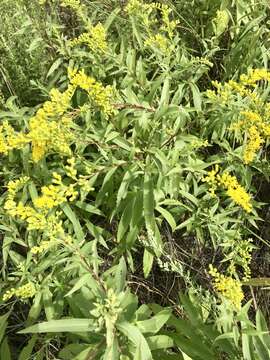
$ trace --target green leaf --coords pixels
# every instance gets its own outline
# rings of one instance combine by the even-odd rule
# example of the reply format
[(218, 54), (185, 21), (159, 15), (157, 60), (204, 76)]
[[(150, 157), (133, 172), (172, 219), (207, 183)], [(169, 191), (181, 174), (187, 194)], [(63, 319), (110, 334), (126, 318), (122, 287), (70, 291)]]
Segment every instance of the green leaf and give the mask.
[(52, 75), (55, 71), (56, 70), (57, 70), (62, 63), (63, 61), (62, 57), (59, 57), (51, 66), (49, 70), (48, 71), (46, 78), (49, 78), (51, 74)]
[(164, 81), (163, 87), (162, 89), (161, 96), (159, 104), (159, 108), (161, 109), (161, 107), (169, 104), (170, 90), (170, 78), (168, 77), (166, 77)]
[(267, 349), (267, 347), (264, 343), (259, 337), (255, 336), (253, 337), (253, 341), (257, 354), (259, 355), (259, 359), (262, 360), (269, 360), (270, 356), (270, 352), (269, 351), (270, 349)]
[(117, 207), (118, 207), (122, 199), (126, 198), (128, 190), (130, 183), (134, 177), (137, 166), (135, 165), (128, 169), (127, 170), (124, 175), (120, 186), (117, 195), (117, 204), (116, 202)]
[(154, 215), (155, 203), (152, 176), (150, 173), (146, 172), (144, 178), (144, 186), (143, 201), (144, 215), (146, 227), (148, 232), (154, 235), (155, 229), (155, 217)]
[(44, 308), (47, 320), (51, 320), (54, 318), (55, 312), (52, 299), (52, 294), (49, 288), (45, 288), (42, 292), (42, 293)]
[(125, 208), (121, 217), (121, 219), (118, 226), (117, 237), (117, 241), (120, 242), (127, 230), (130, 225), (132, 216), (132, 211), (135, 201), (136, 198), (135, 197), (128, 201), (126, 208), (125, 206)]
[(251, 338), (248, 336), (244, 334), (242, 336), (242, 349), (244, 360), (254, 360), (253, 355), (252, 357), (251, 346)]
[(150, 319), (136, 322), (137, 327), (139, 328), (142, 333), (146, 333), (155, 334), (164, 326), (169, 319), (171, 315), (171, 311), (170, 309), (166, 309), (161, 311)]
[(165, 349), (174, 347), (174, 342), (172, 338), (166, 335), (156, 335), (158, 336), (153, 336), (149, 337), (146, 339), (148, 343), (149, 347), (151, 351), (161, 349)]
[(29, 327), (25, 329), (18, 332), (19, 334), (34, 333), (52, 333), (69, 332), (73, 333), (80, 332), (91, 332), (95, 330), (94, 322), (90, 319), (75, 319), (70, 318), (70, 319), (53, 320), (46, 322), (40, 323)]
[(12, 360), (11, 355), (10, 349), (9, 346), (7, 337), (5, 337), (0, 346), (0, 359), (7, 360)]
[(173, 217), (170, 212), (163, 208), (159, 206), (156, 206), (156, 210), (164, 217), (170, 226), (173, 232), (175, 231), (176, 227), (177, 226), (175, 221)]
[(103, 228), (100, 227), (93, 224), (89, 221), (86, 218), (85, 220), (86, 226), (92, 236), (103, 246), (107, 249), (108, 249), (108, 246), (103, 236), (103, 235), (107, 234), (106, 233)]
[(76, 237), (78, 241), (79, 242), (83, 241), (85, 236), (79, 221), (76, 216), (75, 214), (69, 205), (69, 204), (66, 203), (61, 205), (61, 208), (65, 214), (71, 222), (73, 226)]
[(146, 279), (149, 275), (151, 271), (153, 265), (154, 255), (151, 253), (146, 249), (144, 249), (143, 262), (143, 266), (144, 276)]
[(35, 297), (32, 305), (28, 314), (28, 316), (26, 324), (28, 326), (35, 321), (38, 317), (41, 311), (42, 307), (42, 292), (38, 292)]
[(261, 332), (263, 332), (265, 333), (261, 336), (260, 336), (263, 341), (269, 350), (270, 350), (270, 341), (269, 330), (265, 319), (261, 311), (259, 309), (256, 314), (256, 329)]
[(190, 83), (190, 87), (192, 91), (193, 96), (193, 100), (195, 108), (200, 111), (202, 110), (202, 100), (200, 92), (198, 86), (194, 83)]
[(0, 344), (5, 334), (6, 328), (8, 323), (7, 321), (10, 314), (10, 312), (9, 312), (5, 314), (0, 317)]
[(82, 351), (88, 350), (88, 353), (90, 349), (88, 345), (89, 344), (69, 344), (63, 348), (59, 353), (58, 356), (63, 360), (74, 360), (75, 357), (81, 353), (82, 353)]
[(134, 34), (137, 41), (141, 49), (143, 47), (143, 43), (141, 35), (138, 30), (137, 27), (136, 22), (134, 17), (131, 17), (131, 21), (133, 33)]
[(120, 8), (116, 8), (115, 10), (111, 12), (111, 13), (106, 20), (105, 24), (104, 25), (104, 29), (105, 27), (106, 31), (108, 31), (113, 22), (119, 17), (117, 16), (121, 10)]
[(32, 336), (28, 343), (23, 349), (20, 354), (18, 360), (29, 360), (31, 358), (32, 352), (36, 343), (38, 338), (37, 335), (33, 335), (35, 336)]
[(90, 204), (86, 204), (86, 203), (81, 201), (77, 201), (74, 205), (81, 209), (87, 212), (98, 215), (103, 216), (105, 215), (96, 207)]
[(83, 275), (78, 279), (73, 287), (65, 296), (66, 297), (71, 295), (83, 287), (84, 285), (89, 284), (90, 281), (91, 283), (92, 277), (89, 273), (87, 273)]
[(115, 280), (116, 291), (119, 293), (124, 290), (126, 282), (127, 270), (126, 263), (124, 257), (121, 257), (119, 264), (116, 271), (114, 280)]
[(116, 325), (119, 331), (123, 333), (134, 345), (136, 348), (134, 359), (141, 360), (152, 360), (152, 357), (151, 352), (146, 340), (140, 331), (137, 327), (127, 322), (122, 322)]
[(102, 359), (105, 360), (118, 360), (120, 356), (119, 351), (119, 345), (116, 336), (114, 336), (113, 339), (112, 343), (109, 347), (108, 345)]
[(243, 281), (243, 285), (250, 286), (270, 286), (270, 278), (264, 277), (260, 278), (252, 278), (244, 282)]

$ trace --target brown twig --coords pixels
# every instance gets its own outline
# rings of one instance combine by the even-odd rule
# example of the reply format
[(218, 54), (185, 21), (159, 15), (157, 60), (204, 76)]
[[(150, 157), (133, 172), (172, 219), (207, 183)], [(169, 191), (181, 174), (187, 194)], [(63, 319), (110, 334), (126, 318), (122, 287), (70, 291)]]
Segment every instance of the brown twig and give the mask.
[(154, 112), (157, 110), (154, 108), (150, 107), (150, 108), (135, 104), (123, 103), (125, 104), (113, 104), (113, 106), (117, 109), (124, 109), (128, 108), (138, 110), (145, 110), (150, 112)]

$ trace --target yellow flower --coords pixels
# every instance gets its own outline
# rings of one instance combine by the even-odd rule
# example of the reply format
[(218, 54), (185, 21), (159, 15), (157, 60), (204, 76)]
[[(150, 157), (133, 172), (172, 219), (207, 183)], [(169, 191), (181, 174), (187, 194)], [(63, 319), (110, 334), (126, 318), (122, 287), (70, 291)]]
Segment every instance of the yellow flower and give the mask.
[(81, 0), (62, 0), (61, 5), (65, 7), (69, 7), (75, 10), (79, 10), (81, 6), (80, 1)]
[(39, 246), (34, 246), (30, 251), (32, 254), (37, 255), (45, 251), (51, 247), (51, 246), (55, 244), (55, 242), (50, 240), (48, 241), (42, 241)]
[(210, 186), (210, 192), (212, 196), (215, 196), (215, 192), (219, 185), (223, 187), (227, 190), (226, 192), (229, 197), (238, 205), (242, 207), (246, 212), (251, 212), (252, 208), (251, 201), (251, 197), (245, 190), (238, 182), (235, 176), (232, 176), (225, 172), (222, 175), (218, 174), (219, 168), (217, 164), (214, 170), (209, 171), (207, 176), (202, 179), (202, 181), (207, 182)]
[(209, 171), (207, 176), (202, 179), (202, 180), (210, 185), (210, 187), (209, 191), (212, 196), (215, 197), (215, 192), (217, 188), (218, 184), (218, 181), (216, 176), (219, 170), (219, 166), (217, 165), (215, 165), (215, 168), (213, 170)]
[(145, 44), (146, 46), (155, 47), (159, 49), (164, 53), (166, 53), (169, 49), (170, 44), (167, 38), (164, 36), (160, 34), (156, 34), (149, 37), (145, 42)]
[(81, 44), (85, 44), (94, 52), (100, 51), (102, 52), (106, 52), (108, 48), (108, 45), (106, 41), (106, 31), (104, 27), (101, 23), (99, 23), (95, 26), (91, 26), (88, 32), (86, 32), (82, 34), (77, 38), (76, 38), (69, 42), (70, 46), (76, 46)]
[(231, 302), (235, 307), (238, 311), (241, 307), (241, 303), (244, 298), (244, 295), (242, 290), (242, 286), (240, 281), (232, 278), (231, 277), (227, 277), (222, 274), (218, 273), (217, 269), (210, 265), (209, 268), (209, 273), (213, 278), (213, 284), (214, 290), (218, 292), (217, 293)]
[(243, 159), (245, 164), (248, 164), (253, 161), (257, 152), (261, 147), (261, 146), (264, 142), (256, 126), (252, 125), (248, 130), (248, 141), (244, 151)]
[(241, 75), (240, 78), (240, 82), (246, 86), (248, 85), (251, 86), (255, 87), (257, 82), (262, 80), (269, 81), (270, 81), (270, 72), (266, 69), (250, 69), (247, 75), (245, 74)]
[(131, 15), (139, 11), (143, 8), (144, 4), (141, 1), (137, 0), (129, 0), (129, 1), (125, 9), (126, 9), (127, 13)]
[(73, 179), (77, 181), (77, 171), (75, 167), (75, 162), (76, 162), (74, 157), (67, 160), (68, 165), (65, 166), (65, 168), (67, 176), (68, 176)]
[(250, 196), (245, 190), (238, 182), (235, 176), (231, 176), (226, 172), (221, 175), (217, 175), (217, 178), (219, 182), (219, 184), (226, 188), (228, 196), (238, 205), (242, 207), (246, 212), (251, 212), (252, 208), (251, 202), (251, 198)]
[(266, 121), (263, 115), (257, 112), (253, 111), (241, 111), (240, 114), (243, 118), (243, 119), (234, 124), (230, 127), (230, 130), (240, 130), (242, 129), (247, 131), (247, 142), (244, 149), (243, 160), (246, 165), (253, 161), (258, 151), (261, 147), (261, 145), (265, 142), (264, 137), (270, 136), (270, 125)]
[(2, 126), (1, 124), (0, 129), (0, 153), (7, 155), (8, 151), (14, 149), (19, 149), (24, 148), (25, 144), (29, 143), (29, 140), (26, 135), (20, 132), (16, 132), (8, 123), (7, 121), (4, 121)]
[(19, 298), (24, 299), (32, 297), (36, 294), (36, 289), (33, 283), (28, 283), (18, 288), (17, 289), (13, 288), (5, 292), (5, 293), (3, 296), (3, 301), (6, 301), (15, 296)]
[(29, 124), (29, 133), (27, 136), (32, 145), (32, 156), (34, 161), (37, 162), (43, 158), (47, 151), (53, 150), (69, 156), (71, 152), (69, 147), (70, 141), (74, 138), (70, 130), (72, 122), (69, 125), (66, 121), (66, 117), (63, 117), (64, 113), (70, 108), (70, 102), (75, 90), (74, 86), (69, 85), (66, 91), (62, 93), (55, 89), (50, 91), (51, 100), (44, 103), (41, 109), (38, 110), (35, 116), (30, 119)]
[(70, 79), (71, 84), (75, 87), (78, 87), (86, 91), (91, 99), (92, 99), (97, 106), (101, 108), (105, 115), (111, 115), (113, 112), (112, 100), (113, 96), (113, 87), (109, 86), (104, 87), (101, 83), (97, 82), (94, 78), (87, 76), (83, 70), (76, 72), (73, 70), (69, 70), (70, 77), (72, 75)]

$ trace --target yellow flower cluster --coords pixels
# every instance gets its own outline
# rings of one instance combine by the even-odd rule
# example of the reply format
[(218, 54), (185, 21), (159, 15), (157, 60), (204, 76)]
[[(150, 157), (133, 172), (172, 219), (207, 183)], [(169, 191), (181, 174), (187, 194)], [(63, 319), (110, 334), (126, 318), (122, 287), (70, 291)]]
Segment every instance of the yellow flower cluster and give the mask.
[(67, 90), (62, 93), (56, 89), (51, 90), (50, 94), (51, 100), (45, 102), (41, 108), (37, 112), (29, 121), (29, 132), (17, 132), (5, 121), (0, 127), (0, 153), (7, 154), (9, 150), (16, 149), (20, 149), (27, 144), (31, 144), (33, 161), (37, 162), (43, 158), (49, 151), (59, 153), (68, 156), (72, 154), (70, 147), (70, 143), (74, 140), (75, 137), (72, 131), (73, 123), (71, 116), (67, 112), (71, 106), (71, 98), (78, 87), (86, 91), (93, 102), (97, 106), (108, 116), (112, 114), (114, 109), (112, 103), (114, 92), (112, 86), (104, 86), (93, 78), (87, 76), (84, 71), (73, 70), (69, 69), (70, 84), (68, 86)]
[(20, 132), (16, 132), (13, 128), (7, 121), (4, 121), (2, 125), (0, 127), (0, 153), (7, 154), (9, 150), (11, 150), (15, 148), (20, 149), (24, 147), (29, 141), (27, 137), (22, 133)]
[(76, 46), (83, 44), (87, 45), (93, 52), (97, 52), (98, 51), (103, 52), (103, 53), (107, 51), (108, 47), (108, 45), (106, 39), (106, 31), (104, 27), (101, 23), (99, 23), (95, 26), (91, 26), (88, 32), (82, 33), (79, 37), (72, 40), (69, 43), (71, 47)]
[(8, 151), (14, 149), (20, 149), (28, 143), (31, 143), (32, 147), (32, 156), (34, 161), (37, 162), (44, 156), (46, 152), (50, 150), (69, 155), (71, 152), (69, 146), (70, 142), (73, 138), (70, 128), (73, 121), (67, 121), (68, 119), (63, 115), (69, 108), (71, 98), (74, 92), (74, 86), (70, 86), (63, 94), (54, 88), (51, 92), (51, 100), (44, 103), (42, 107), (37, 112), (35, 116), (30, 119), (29, 124), (29, 133), (17, 132), (5, 121), (0, 128), (0, 153), (7, 154)]
[(235, 176), (231, 176), (228, 172), (224, 172), (222, 175), (218, 174), (219, 168), (217, 164), (214, 170), (209, 171), (207, 176), (202, 179), (210, 185), (210, 193), (215, 197), (215, 192), (218, 186), (224, 187), (228, 196), (238, 205), (242, 207), (246, 212), (252, 212), (251, 198), (249, 194), (245, 190), (238, 182)]
[(73, 86), (69, 85), (66, 91), (62, 93), (58, 90), (54, 89), (50, 92), (51, 100), (44, 103), (41, 109), (39, 109), (34, 117), (30, 119), (29, 126), (29, 132), (28, 136), (29, 140), (32, 144), (32, 155), (35, 162), (39, 161), (45, 154), (49, 150), (53, 150), (67, 155), (71, 154), (69, 146), (70, 142), (73, 138), (70, 128), (72, 121), (68, 122), (66, 117), (63, 116), (70, 106), (70, 102), (75, 90)]
[(217, 91), (208, 90), (207, 95), (212, 101), (216, 101), (220, 104), (227, 106), (231, 104), (231, 102), (236, 96), (237, 104), (239, 104), (239, 96), (246, 99), (240, 103), (248, 105), (248, 109), (242, 110), (242, 108), (239, 112), (240, 119), (235, 123), (230, 126), (230, 130), (237, 131), (242, 130), (246, 135), (246, 143), (244, 147), (243, 160), (246, 165), (252, 162), (261, 146), (270, 135), (270, 103), (265, 103), (263, 99), (259, 95), (258, 81), (270, 81), (270, 72), (265, 69), (250, 69), (247, 74), (241, 74), (239, 82), (231, 80), (224, 84), (223, 85), (215, 81), (213, 83)]
[(77, 171), (75, 167), (75, 164), (76, 162), (74, 157), (71, 158), (67, 160), (68, 165), (65, 166), (66, 175), (74, 180), (78, 181), (77, 180)]
[(256, 126), (252, 125), (247, 131), (248, 141), (244, 151), (243, 158), (245, 164), (248, 164), (253, 161), (257, 152), (261, 147), (264, 141), (260, 135), (260, 134)]
[(225, 276), (217, 271), (218, 270), (211, 265), (209, 267), (209, 273), (213, 278), (213, 286), (215, 291), (220, 295), (231, 302), (235, 307), (238, 311), (241, 307), (241, 303), (244, 298), (244, 295), (242, 289), (241, 282), (238, 280)]
[(243, 268), (244, 272), (243, 281), (247, 281), (251, 276), (250, 264), (252, 259), (252, 255), (251, 255), (253, 248), (252, 243), (251, 245), (252, 240), (249, 239), (249, 240), (242, 241), (238, 246), (238, 251), (239, 257), (241, 260), (241, 265)]
[(9, 289), (11, 290), (6, 291), (4, 295), (3, 296), (3, 301), (6, 301), (15, 296), (19, 298), (24, 299), (33, 297), (36, 293), (36, 289), (33, 283), (28, 283), (16, 289), (14, 288)]
[(258, 82), (261, 81), (270, 81), (270, 72), (266, 69), (249, 69), (248, 74), (242, 74), (240, 77), (240, 82), (245, 86), (249, 86), (256, 87)]
[(42, 195), (34, 200), (34, 205), (39, 209), (46, 212), (51, 209), (58, 206), (62, 203), (68, 200), (71, 201), (75, 200), (78, 194), (78, 192), (74, 190), (76, 184), (72, 184), (68, 186), (64, 185), (62, 181), (62, 177), (57, 173), (53, 173), (53, 184), (46, 186), (42, 187), (41, 191)]
[(28, 230), (43, 230), (46, 228), (47, 224), (46, 218), (45, 218), (44, 214), (38, 213), (35, 209), (30, 206), (27, 206), (20, 202), (18, 204), (13, 200), (7, 200), (5, 203), (4, 208), (10, 216), (19, 218), (22, 220), (27, 222), (28, 226), (27, 225)]
[(269, 118), (268, 107), (265, 107), (261, 110), (263, 114), (253, 111), (241, 111), (240, 115), (243, 117), (236, 123), (232, 125), (230, 129), (235, 131), (240, 130), (246, 130), (247, 134), (247, 142), (245, 146), (243, 157), (244, 163), (248, 164), (253, 161), (259, 149), (260, 149), (266, 138), (270, 136), (270, 129)]
[(217, 176), (218, 171), (219, 173), (219, 166), (217, 165), (215, 165), (215, 168), (210, 171), (208, 171), (207, 176), (206, 176), (201, 180), (204, 182), (208, 183), (210, 186), (209, 191), (212, 197), (215, 197), (216, 195), (215, 193), (217, 189), (218, 185)]
[(233, 81), (235, 80), (230, 80), (223, 84), (213, 80), (212, 84), (216, 89), (215, 91), (209, 90), (206, 92), (207, 96), (211, 99), (219, 102), (224, 105), (228, 105), (228, 100), (232, 99), (236, 96), (240, 95), (241, 97), (245, 97), (249, 99), (251, 105), (254, 106), (259, 107), (263, 105), (263, 101), (257, 94), (253, 89), (256, 88), (259, 81), (269, 81), (270, 77), (270, 72), (265, 69), (250, 69), (247, 74), (241, 74), (239, 82)]
[(149, 37), (148, 38), (145, 42), (145, 45), (148, 46), (157, 48), (163, 52), (165, 53), (169, 48), (170, 44), (167, 38), (164, 36), (160, 34), (156, 34)]
[(245, 281), (249, 280), (251, 276), (250, 263), (251, 263), (252, 255), (251, 255), (254, 248), (253, 244), (252, 243), (252, 239), (247, 239), (249, 240), (243, 240), (234, 243), (233, 251), (231, 252), (229, 256), (230, 260), (230, 264), (228, 268), (228, 272), (231, 274), (236, 274), (236, 267), (237, 265), (243, 268), (243, 276), (242, 280)]
[(51, 240), (47, 241), (42, 241), (39, 246), (36, 246), (32, 247), (31, 252), (31, 253), (36, 255), (40, 253), (42, 253), (52, 246), (55, 242), (54, 242)]
[(19, 178), (21, 179), (13, 180), (9, 181), (8, 186), (7, 184), (8, 194), (8, 200), (13, 200), (13, 199), (18, 191), (26, 184), (29, 179), (29, 177), (25, 177), (27, 176), (23, 177)]
[[(164, 4), (158, 3), (144, 4), (146, 3), (136, 0), (130, 0), (126, 6), (126, 10), (129, 15), (134, 15), (140, 18), (148, 34), (148, 37), (145, 42), (145, 45), (148, 46), (159, 48), (162, 52), (166, 53), (169, 49), (173, 47), (169, 40), (173, 39), (175, 30), (179, 22), (170, 19), (172, 14), (172, 10), (169, 6)], [(161, 24), (158, 30), (156, 29), (156, 25), (159, 21), (157, 16), (153, 16), (153, 12), (155, 12), (158, 11), (161, 15)]]
[(141, 1), (137, 0), (130, 0), (127, 5), (125, 9), (126, 9), (127, 13), (131, 15), (134, 14), (138, 13), (142, 8), (145, 4), (144, 5)]
[(113, 91), (113, 87), (109, 86), (104, 87), (101, 83), (97, 82), (94, 78), (90, 77), (85, 74), (84, 70), (78, 71), (69, 69), (70, 82), (74, 87), (78, 87), (86, 91), (93, 102), (103, 111), (106, 116), (112, 115), (114, 109), (112, 105)]
[(250, 196), (245, 190), (238, 182), (235, 176), (231, 176), (226, 172), (221, 175), (217, 175), (217, 178), (220, 185), (224, 186), (227, 190), (227, 194), (234, 202), (240, 206), (247, 212), (251, 212), (252, 208), (251, 202), (251, 198)]
[(64, 7), (69, 7), (75, 10), (79, 10), (81, 6), (80, 1), (81, 0), (62, 0), (61, 5)]
[(228, 25), (229, 21), (229, 16), (227, 11), (225, 10), (218, 10), (216, 14), (216, 16), (213, 21), (214, 26), (216, 35), (219, 36), (225, 31)]
[(53, 208), (56, 207), (62, 203), (68, 201), (73, 201), (79, 193), (74, 189), (77, 183), (67, 186), (62, 183), (62, 179), (60, 175), (54, 172), (53, 177), (53, 184), (41, 188), (42, 194), (34, 200), (34, 205), (37, 209), (28, 205), (24, 205), (22, 202), (16, 203), (15, 198), (17, 192), (20, 188), (29, 178), (24, 178), (14, 181), (9, 182), (7, 196), (4, 208), (10, 216), (19, 218), (27, 223), (27, 230), (40, 230), (46, 232), (48, 237), (54, 240), (57, 235), (63, 233), (62, 228), (58, 226), (59, 222), (58, 217), (53, 215), (49, 215), (49, 211)]

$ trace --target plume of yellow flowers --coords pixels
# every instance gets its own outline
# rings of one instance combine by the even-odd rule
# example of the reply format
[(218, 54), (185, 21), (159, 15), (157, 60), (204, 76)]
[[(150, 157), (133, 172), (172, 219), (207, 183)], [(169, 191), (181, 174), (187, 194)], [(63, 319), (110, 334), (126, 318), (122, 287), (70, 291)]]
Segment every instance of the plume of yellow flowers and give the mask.
[(213, 280), (213, 286), (215, 291), (220, 295), (231, 302), (235, 307), (238, 311), (241, 307), (241, 305), (243, 298), (244, 300), (244, 295), (242, 290), (242, 286), (240, 281), (231, 277), (228, 277), (218, 272), (217, 269), (210, 265), (209, 268), (209, 274), (212, 276)]
[(254, 111), (240, 111), (241, 119), (237, 123), (232, 125), (230, 129), (235, 131), (240, 130), (246, 131), (247, 136), (247, 140), (244, 149), (243, 160), (245, 164), (251, 163), (254, 159), (257, 153), (260, 149), (262, 145), (265, 141), (270, 135), (270, 123), (269, 105), (264, 107), (260, 111), (261, 113)]
[(67, 90), (63, 93), (54, 88), (51, 92), (51, 100), (45, 102), (41, 108), (37, 111), (36, 115), (29, 120), (29, 133), (17, 132), (5, 121), (0, 128), (0, 153), (7, 154), (8, 151), (14, 149), (20, 149), (28, 143), (32, 144), (32, 155), (34, 162), (38, 162), (49, 150), (55, 151), (67, 155), (71, 154), (69, 144), (73, 137), (71, 130), (72, 121), (63, 114), (70, 108), (70, 101), (75, 90), (73, 86), (69, 86)]
[(71, 184), (67, 186), (62, 183), (62, 179), (60, 175), (54, 172), (53, 177), (53, 184), (41, 188), (42, 194), (33, 201), (35, 207), (24, 205), (22, 202), (16, 203), (16, 195), (20, 188), (26, 184), (29, 178), (25, 177), (8, 183), (8, 188), (6, 200), (4, 208), (10, 216), (19, 218), (27, 223), (27, 230), (38, 230), (43, 231), (46, 236), (52, 240), (54, 240), (58, 237), (63, 235), (63, 230), (61, 224), (57, 216), (49, 213), (50, 210), (67, 201), (72, 201), (77, 197), (78, 193), (74, 188), (76, 184)]
[(7, 121), (4, 121), (2, 125), (0, 127), (0, 153), (7, 154), (9, 150), (11, 150), (15, 148), (20, 149), (24, 147), (29, 141), (27, 137), (22, 133), (20, 132), (16, 132), (13, 128)]
[[(169, 41), (173, 39), (175, 32), (175, 30), (179, 22), (169, 19), (172, 15), (172, 9), (167, 5), (155, 2), (150, 4), (147, 4), (141, 1), (137, 0), (130, 0), (126, 6), (126, 10), (129, 15), (138, 17), (143, 24), (148, 36), (144, 43), (146, 47), (149, 46), (160, 49), (165, 55), (171, 49), (173, 48), (173, 44)], [(153, 13), (158, 11), (161, 15), (161, 24), (157, 31), (157, 26), (156, 26), (159, 21), (157, 15), (153, 16)]]
[(58, 206), (63, 203), (67, 201), (67, 200), (72, 201), (78, 196), (78, 192), (74, 190), (75, 184), (71, 184), (67, 186), (63, 184), (61, 175), (57, 174), (58, 173), (53, 173), (53, 184), (46, 186), (42, 187), (41, 192), (42, 190), (42, 195), (34, 200), (34, 205), (39, 209), (46, 212), (51, 209)]
[(76, 88), (78, 87), (84, 90), (88, 93), (89, 97), (95, 104), (97, 106), (103, 111), (106, 116), (112, 115), (114, 109), (112, 105), (113, 94), (114, 96), (113, 87), (109, 86), (104, 87), (101, 83), (97, 82), (94, 78), (90, 77), (85, 74), (84, 70), (79, 71), (70, 69), (68, 69), (69, 76), (71, 84)]
[(218, 10), (216, 14), (216, 16), (213, 20), (213, 23), (216, 36), (220, 36), (226, 29), (228, 25), (229, 21), (229, 15), (227, 11), (225, 10)]
[(206, 94), (210, 99), (215, 100), (219, 102), (224, 105), (228, 105), (228, 100), (239, 96), (248, 98), (251, 105), (255, 106), (259, 106), (263, 105), (263, 100), (258, 95), (255, 90), (257, 87), (259, 81), (270, 81), (270, 72), (265, 69), (249, 69), (247, 74), (241, 74), (239, 82), (231, 80), (222, 84), (216, 81), (213, 81), (212, 84), (216, 89), (215, 91), (211, 90), (207, 90)]
[(162, 51), (164, 53), (167, 51), (170, 45), (168, 38), (160, 34), (155, 34), (157, 35), (152, 35), (146, 39), (145, 44), (146, 46), (155, 47)]
[(18, 289), (12, 288), (4, 293), (6, 294), (3, 295), (3, 301), (7, 301), (13, 297), (14, 296), (15, 296), (19, 298), (24, 299), (33, 297), (36, 293), (36, 289), (33, 283), (30, 282), (26, 284), (17, 288)]
[(79, 37), (69, 41), (69, 45), (72, 47), (77, 46), (83, 44), (87, 45), (93, 52), (95, 52), (99, 51), (103, 53), (107, 51), (108, 49), (108, 45), (106, 39), (106, 31), (104, 27), (101, 23), (99, 23), (95, 26), (91, 26), (88, 32), (82, 33)]
[(81, 6), (80, 1), (81, 0), (62, 0), (61, 3), (62, 6), (65, 7), (69, 7), (73, 9), (74, 10), (79, 10)]
[(230, 252), (229, 257), (230, 262), (229, 266), (227, 270), (230, 275), (236, 274), (236, 270), (237, 266), (241, 267), (243, 271), (243, 275), (242, 280), (245, 281), (249, 280), (251, 276), (251, 272), (250, 265), (252, 258), (252, 252), (255, 247), (252, 243), (252, 238), (247, 240), (235, 241), (233, 247), (232, 252)]
[(34, 162), (38, 162), (49, 152), (55, 152), (70, 157), (72, 153), (70, 147), (71, 142), (76, 138), (72, 130), (73, 126), (72, 115), (68, 112), (71, 108), (71, 100), (77, 88), (81, 88), (87, 92), (91, 101), (97, 107), (104, 113), (106, 117), (112, 114), (114, 110), (112, 103), (114, 92), (112, 86), (104, 86), (93, 78), (86, 75), (84, 70), (79, 71), (70, 69), (68, 71), (70, 82), (66, 90), (62, 93), (56, 89), (52, 89), (50, 93), (50, 100), (45, 102), (43, 105), (29, 121), (29, 132), (16, 132), (5, 120), (0, 127), (0, 153), (7, 155), (9, 150), (23, 148), (27, 143), (31, 144), (32, 150), (32, 157)]
[(251, 202), (251, 198), (250, 196), (245, 190), (238, 182), (235, 176), (232, 176), (225, 172), (221, 175), (217, 175), (218, 180), (220, 185), (222, 185), (227, 190), (227, 194), (234, 202), (240, 206), (247, 212), (251, 212), (252, 208)]
[(75, 90), (75, 88), (70, 84), (65, 92), (61, 93), (58, 89), (52, 89), (50, 93), (51, 100), (44, 103), (41, 109), (39, 109), (34, 117), (30, 119), (29, 126), (30, 133), (29, 131), (28, 137), (32, 144), (32, 148), (33, 160), (36, 162), (42, 158), (48, 150), (53, 150), (65, 154), (70, 155), (69, 143), (73, 137), (70, 128), (73, 121), (67, 121), (67, 117), (64, 116), (65, 112), (70, 108), (70, 102)]
[(247, 164), (251, 163), (255, 158), (257, 153), (261, 148), (266, 139), (270, 136), (270, 103), (266, 103), (259, 95), (259, 81), (270, 81), (270, 72), (265, 69), (250, 69), (247, 74), (241, 74), (239, 82), (231, 80), (222, 85), (216, 81), (213, 82), (216, 91), (208, 90), (207, 95), (211, 100), (215, 101), (227, 107), (231, 100), (235, 99), (239, 102), (239, 96), (246, 100), (241, 102), (249, 107), (239, 111), (239, 120), (230, 126), (229, 130), (238, 131), (242, 131), (245, 139), (243, 158), (243, 162)]
[(62, 203), (74, 201), (78, 195), (77, 187), (88, 194), (91, 189), (88, 182), (88, 178), (81, 175), (77, 176), (76, 161), (73, 157), (67, 160), (67, 164), (64, 168), (67, 176), (75, 182), (65, 186), (61, 175), (55, 172), (52, 175), (52, 183), (41, 188), (41, 195), (37, 197), (33, 201), (33, 206), (17, 201), (18, 193), (26, 185), (30, 178), (25, 177), (15, 180), (10, 180), (7, 186), (6, 200), (3, 207), (10, 216), (18, 218), (26, 223), (28, 231), (36, 230), (41, 232), (43, 240), (36, 246), (31, 249), (31, 253), (36, 254), (42, 253), (50, 247), (63, 242), (66, 244), (72, 242), (70, 236), (65, 233), (60, 217), (63, 211), (56, 210)]
[(219, 168), (217, 164), (214, 170), (209, 171), (207, 176), (202, 179), (210, 185), (210, 193), (215, 197), (215, 192), (219, 186), (225, 188), (228, 196), (238, 205), (244, 209), (248, 213), (252, 211), (251, 198), (249, 194), (245, 190), (238, 182), (236, 177), (231, 175), (227, 171), (222, 174), (218, 174)]

